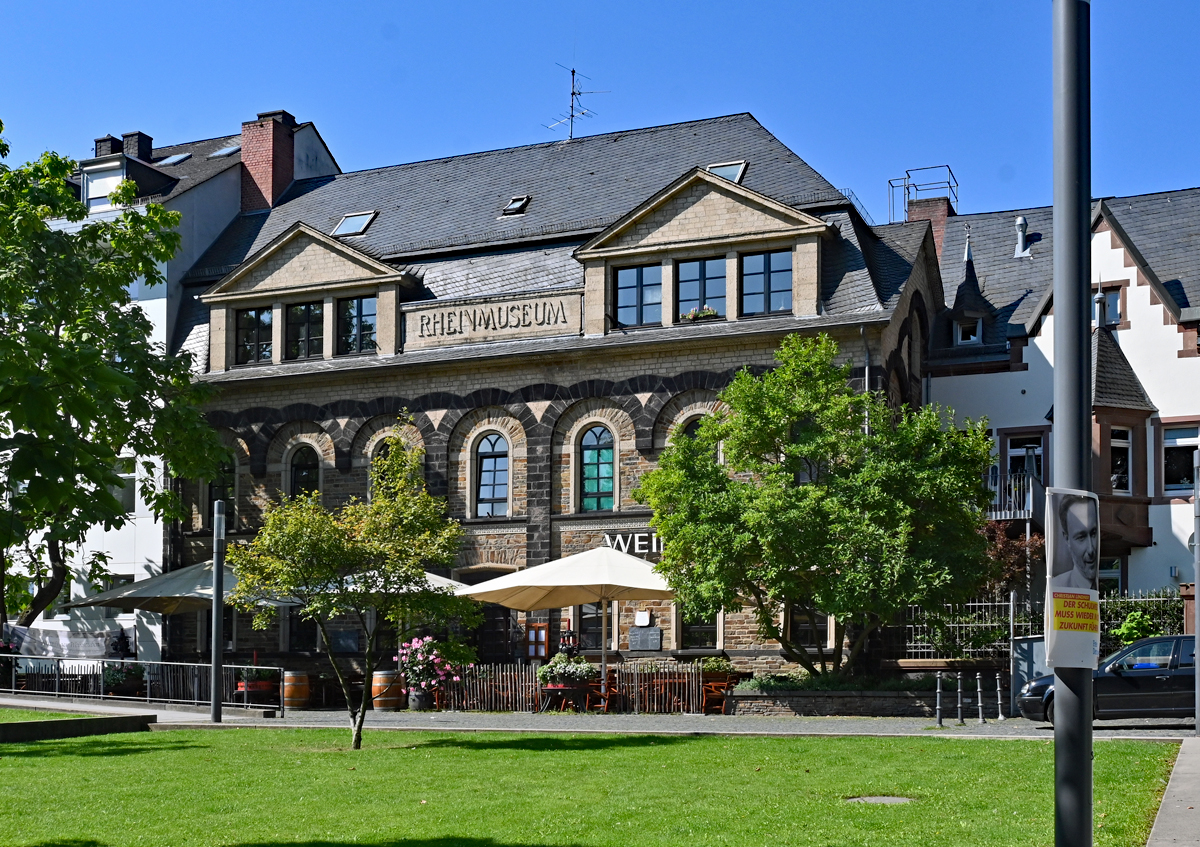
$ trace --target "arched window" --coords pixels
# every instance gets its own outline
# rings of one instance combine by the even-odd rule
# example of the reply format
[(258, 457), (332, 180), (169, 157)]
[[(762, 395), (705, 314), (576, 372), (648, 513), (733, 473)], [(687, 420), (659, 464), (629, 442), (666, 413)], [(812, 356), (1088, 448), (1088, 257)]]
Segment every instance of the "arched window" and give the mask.
[(509, 466), (508, 443), (500, 433), (491, 433), (481, 438), (476, 450), (476, 517), (499, 517), (508, 515), (508, 494)]
[(309, 445), (303, 445), (296, 449), (292, 454), (290, 466), (290, 496), (299, 497), (318, 490), (320, 465), (318, 456), (315, 450)]
[(613, 510), (614, 500), (614, 443), (612, 435), (608, 429), (602, 426), (593, 426), (584, 433), (581, 443), (580, 482), (580, 512)]
[(208, 481), (208, 499), (205, 505), (204, 526), (211, 526), (213, 507), (213, 503), (219, 500), (225, 502), (226, 526), (233, 529), (236, 525), (237, 474), (235, 465), (231, 462), (223, 462), (219, 474), (213, 479)]
[(689, 439), (695, 439), (698, 434), (702, 418), (703, 417), (696, 417), (686, 423), (682, 430), (682, 436)]

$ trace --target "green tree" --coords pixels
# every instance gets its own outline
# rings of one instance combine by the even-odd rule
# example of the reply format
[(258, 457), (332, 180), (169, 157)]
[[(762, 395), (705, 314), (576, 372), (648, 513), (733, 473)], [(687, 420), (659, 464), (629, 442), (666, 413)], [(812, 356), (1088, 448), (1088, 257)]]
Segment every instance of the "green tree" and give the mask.
[[(856, 393), (849, 385), (849, 368), (836, 366), (837, 344), (824, 334), (816, 338), (787, 337), (777, 353), (777, 367), (758, 377), (743, 369), (722, 393), (723, 408), (702, 421), (694, 438), (676, 435), (660, 457), (658, 468), (645, 476), (634, 496), (654, 509), (653, 523), (664, 544), (659, 567), (688, 613), (706, 614), (752, 607), (762, 636), (778, 640), (784, 653), (814, 675), (856, 666), (871, 633), (894, 620), (910, 603), (933, 609), (970, 598), (992, 570), (983, 531), (984, 509), (991, 498), (983, 483), (991, 446), (983, 422), (955, 430), (951, 414), (935, 407), (893, 410), (875, 393)], [(830, 651), (812, 623), (820, 613), (835, 618), (835, 645)], [(795, 610), (810, 622), (807, 634), (782, 624)]]
[[(162, 269), (179, 246), (178, 215), (155, 204), (132, 207), (137, 187), (127, 180), (111, 196), (122, 212), (108, 220), (91, 220), (68, 180), (76, 168), (74, 161), (50, 152), (17, 169), (3, 163), (9, 146), (0, 138), (0, 489), (0, 595), (4, 594), (10, 549), (30, 544), (46, 547), (45, 574), (32, 574), (38, 587), (19, 615), (18, 624), (28, 625), (60, 595), (68, 577), (69, 546), (79, 544), (90, 527), (118, 528), (129, 519), (117, 495), (125, 482), (117, 472), (130, 454), (141, 457), (140, 494), (158, 515), (178, 515), (181, 505), (163, 478), (207, 476), (219, 467), (222, 447), (198, 408), (207, 393), (190, 378), (190, 355), (172, 356), (151, 340), (152, 323), (129, 295), (132, 285), (163, 285)], [(0, 620), (10, 604), (0, 596)], [(153, 456), (164, 461), (165, 471), (156, 467)]]
[(422, 471), (423, 453), (394, 435), (371, 463), (371, 497), (368, 502), (354, 501), (333, 513), (322, 506), (319, 493), (283, 500), (267, 509), (262, 528), (249, 544), (230, 547), (228, 558), (239, 579), (231, 601), (255, 613), (254, 627), (268, 627), (278, 609), (262, 601), (287, 601), (297, 604), (300, 616), (315, 621), (327, 643), (331, 643), (329, 625), (336, 616), (352, 621), (364, 637), (366, 683), (358, 701), (352, 696), (348, 667), (343, 667), (331, 652), (327, 654), (348, 705), (353, 749), (360, 749), (363, 723), (371, 698), (369, 678), (382, 658), (376, 638), (381, 621), (390, 620), (401, 632), (419, 627), (474, 626), (478, 620), (477, 603), (429, 584), (425, 568), (450, 566), (457, 552), (463, 530), (448, 516), (445, 502), (426, 491)]

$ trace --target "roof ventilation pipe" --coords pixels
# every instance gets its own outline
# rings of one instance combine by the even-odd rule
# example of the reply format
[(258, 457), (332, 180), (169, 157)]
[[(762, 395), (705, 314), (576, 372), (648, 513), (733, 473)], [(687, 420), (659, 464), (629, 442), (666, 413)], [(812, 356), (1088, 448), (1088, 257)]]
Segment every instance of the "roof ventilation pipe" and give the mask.
[(1026, 258), (1031, 256), (1027, 238), (1027, 222), (1025, 216), (1018, 216), (1015, 221), (1015, 225), (1017, 236), (1016, 246), (1014, 258)]

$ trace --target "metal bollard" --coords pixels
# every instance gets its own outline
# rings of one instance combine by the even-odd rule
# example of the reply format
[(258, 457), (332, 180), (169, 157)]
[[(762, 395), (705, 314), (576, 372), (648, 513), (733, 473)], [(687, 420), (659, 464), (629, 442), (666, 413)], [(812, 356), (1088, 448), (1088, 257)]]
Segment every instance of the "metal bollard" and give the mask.
[(957, 725), (965, 725), (963, 710), (963, 699), (962, 676), (962, 671), (956, 672), (957, 700)]
[(937, 671), (936, 676), (936, 699), (935, 704), (936, 724), (938, 728), (943, 728), (943, 723), (942, 696), (943, 692), (943, 675), (942, 671)]
[(997, 720), (1002, 721), (1007, 720), (1003, 712), (1003, 706), (1001, 682), (1001, 673), (997, 671), (996, 676), (997, 713)]
[(976, 678), (976, 687), (978, 718), (978, 724), (986, 724), (987, 722), (984, 716), (984, 706), (982, 694), (982, 675), (981, 671), (977, 671)]

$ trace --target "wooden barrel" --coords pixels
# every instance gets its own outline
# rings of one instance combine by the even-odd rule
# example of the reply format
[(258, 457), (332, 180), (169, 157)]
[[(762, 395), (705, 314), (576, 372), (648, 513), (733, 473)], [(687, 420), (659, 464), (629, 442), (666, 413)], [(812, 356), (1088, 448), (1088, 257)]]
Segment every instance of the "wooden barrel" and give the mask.
[(307, 673), (285, 671), (283, 686), (283, 703), (285, 710), (302, 709), (307, 708), (310, 697), (310, 685)]
[(372, 697), (374, 709), (382, 711), (398, 711), (407, 705), (406, 698), (407, 694), (401, 673), (397, 670), (378, 670), (373, 673), (372, 682)]

